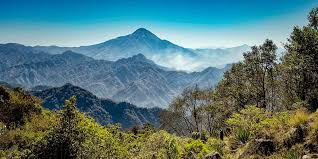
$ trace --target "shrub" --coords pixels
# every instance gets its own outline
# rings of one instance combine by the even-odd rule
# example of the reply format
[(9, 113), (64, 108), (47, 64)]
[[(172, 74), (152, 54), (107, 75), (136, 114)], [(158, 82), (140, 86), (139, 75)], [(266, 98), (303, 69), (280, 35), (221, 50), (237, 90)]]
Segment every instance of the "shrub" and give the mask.
[(171, 159), (175, 159), (179, 157), (179, 154), (180, 152), (178, 148), (176, 138), (172, 137), (166, 137), (164, 143), (164, 149), (165, 147), (167, 157)]
[[(124, 141), (122, 143), (121, 147), (123, 147), (129, 152), (129, 156), (125, 156), (125, 158), (164, 158), (175, 159), (180, 158), (183, 153), (182, 145), (183, 147), (188, 139), (189, 138), (183, 138), (170, 134), (163, 130), (158, 131), (151, 134), (146, 135), (142, 135), (137, 137), (133, 135), (133, 138), (129, 138), (125, 137)], [(123, 132), (124, 136), (128, 134)]]
[(225, 144), (224, 141), (223, 141), (219, 139), (213, 138), (209, 138), (207, 142), (207, 143), (211, 148), (212, 150), (217, 152), (221, 154), (222, 155), (224, 155), (224, 148)]
[(242, 128), (241, 128), (237, 131), (236, 138), (236, 139), (242, 143), (243, 144), (247, 143), (249, 141), (251, 134), (249, 130)]
[(289, 123), (290, 125), (294, 127), (298, 127), (304, 124), (308, 121), (309, 116), (305, 111), (301, 110), (297, 110), (294, 115), (290, 118)]
[(277, 113), (273, 113), (266, 119), (261, 122), (262, 127), (260, 131), (258, 133), (257, 131), (257, 136), (261, 136), (261, 137), (274, 139), (278, 142), (282, 142), (286, 136), (286, 131), (288, 131), (291, 127), (289, 124), (290, 116), (289, 112), (279, 112)]
[(245, 109), (242, 110), (238, 113), (234, 113), (227, 121), (227, 122), (232, 130), (234, 130), (234, 133), (240, 129), (244, 129), (249, 130), (251, 134), (253, 134), (259, 130), (262, 127), (261, 122), (262, 121), (267, 117), (265, 112), (264, 109), (260, 108), (258, 108), (255, 106), (250, 106)]
[(211, 151), (211, 147), (210, 147), (206, 144), (205, 144), (200, 140), (192, 140), (191, 142), (185, 145), (185, 149), (187, 154), (185, 154), (189, 157), (193, 157), (192, 154), (193, 152), (196, 156), (197, 154), (197, 157), (202, 158)]
[(294, 150), (291, 150), (289, 151), (285, 154), (283, 155), (283, 159), (301, 159), (301, 154), (298, 152)]

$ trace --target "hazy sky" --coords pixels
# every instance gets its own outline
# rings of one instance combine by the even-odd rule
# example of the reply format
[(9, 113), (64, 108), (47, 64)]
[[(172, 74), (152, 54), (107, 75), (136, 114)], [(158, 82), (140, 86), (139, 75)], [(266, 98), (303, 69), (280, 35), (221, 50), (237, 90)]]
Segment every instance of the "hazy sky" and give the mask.
[(252, 45), (261, 43), (266, 38), (271, 38), (277, 43), (285, 42), (294, 25), (305, 25), (307, 13), (314, 7), (318, 6), (318, 0), (173, 0), (73, 0), (0, 0), (0, 43), (14, 42), (29, 45), (45, 45), (76, 46), (93, 44), (102, 42), (115, 37), (128, 34), (141, 27), (146, 28), (160, 37), (185, 47), (190, 47), (194, 48), (203, 47), (226, 47), (244, 44)]

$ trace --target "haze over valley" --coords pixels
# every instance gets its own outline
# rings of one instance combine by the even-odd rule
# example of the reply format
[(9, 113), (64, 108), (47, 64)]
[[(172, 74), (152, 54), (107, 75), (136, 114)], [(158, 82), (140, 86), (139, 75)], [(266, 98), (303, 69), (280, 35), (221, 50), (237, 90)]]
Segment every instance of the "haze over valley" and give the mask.
[(221, 68), (228, 64), (234, 63), (243, 59), (243, 53), (251, 49), (246, 43), (236, 47), (228, 48), (204, 49), (192, 49), (176, 45), (167, 40), (161, 39), (150, 31), (144, 28), (140, 28), (130, 34), (111, 39), (99, 44), (85, 46), (75, 47), (42, 46), (35, 46), (34, 49), (39, 51), (43, 51), (52, 54), (60, 54), (68, 50), (70, 50), (96, 59), (100, 59), (112, 61), (133, 56), (133, 55), (142, 54), (159, 65), (172, 69), (185, 71), (189, 72), (194, 71), (201, 71), (208, 67), (217, 67)]
[(39, 85), (51, 86), (61, 86), (68, 83), (81, 87), (91, 92), (101, 98), (107, 98), (119, 102), (128, 102), (143, 107), (156, 107), (167, 108), (172, 99), (178, 96), (186, 88), (197, 86), (204, 88), (212, 88), (218, 81), (222, 79), (223, 73), (229, 68), (232, 63), (237, 62), (243, 58), (243, 52), (250, 50), (250, 46), (244, 45), (238, 47), (221, 49), (188, 49), (174, 44), (166, 40), (162, 40), (152, 33), (144, 28), (140, 28), (131, 34), (112, 39), (100, 44), (77, 47), (37, 46), (32, 47), (19, 44), (9, 43), (0, 45), (1, 65), (0, 80), (6, 82), (16, 85), (20, 85), (26, 88), (30, 89)]

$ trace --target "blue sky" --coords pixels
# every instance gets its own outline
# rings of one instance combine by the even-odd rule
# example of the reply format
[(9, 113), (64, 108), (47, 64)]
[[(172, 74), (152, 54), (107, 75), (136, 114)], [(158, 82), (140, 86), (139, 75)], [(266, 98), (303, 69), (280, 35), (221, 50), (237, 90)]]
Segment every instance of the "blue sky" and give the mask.
[(305, 25), (307, 13), (314, 7), (318, 7), (318, 1), (312, 0), (202, 0), (85, 0), (0, 0), (0, 43), (15, 42), (30, 45), (47, 45), (76, 46), (94, 44), (122, 35), (128, 34), (141, 27), (147, 28), (161, 38), (166, 39), (183, 46), (195, 48), (202, 47), (226, 47), (235, 46), (243, 44), (254, 45), (263, 42), (265, 38), (271, 38), (278, 44), (285, 42), (294, 25)]

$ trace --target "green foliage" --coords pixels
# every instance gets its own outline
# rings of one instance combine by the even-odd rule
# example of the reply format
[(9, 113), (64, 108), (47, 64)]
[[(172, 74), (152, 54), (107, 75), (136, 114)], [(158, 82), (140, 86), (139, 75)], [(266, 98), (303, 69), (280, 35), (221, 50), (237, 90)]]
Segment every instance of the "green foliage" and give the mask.
[(225, 142), (219, 139), (213, 138), (209, 138), (207, 142), (207, 146), (208, 144), (209, 146), (210, 147), (212, 151), (220, 153), (222, 155), (224, 155), (226, 152), (224, 148), (225, 146)]
[(237, 132), (237, 134), (235, 134), (237, 140), (241, 142), (243, 144), (247, 143), (249, 141), (251, 134), (249, 130), (243, 128), (239, 128)]
[(253, 135), (261, 128), (261, 121), (263, 121), (267, 116), (264, 111), (264, 109), (256, 107), (257, 106), (250, 106), (245, 109), (243, 109), (238, 113), (234, 113), (227, 121), (227, 123), (234, 133), (235, 132), (236, 132), (243, 129), (250, 132), (252, 136)]
[(40, 100), (35, 97), (26, 94), (26, 93), (19, 89), (15, 89), (14, 91), (10, 91), (0, 87), (0, 97), (3, 97), (0, 101), (0, 121), (5, 124), (7, 128), (12, 129), (13, 129), (17, 127), (22, 126), (30, 119), (33, 114), (39, 114), (41, 113)]
[(308, 102), (310, 107), (309, 108), (310, 111), (316, 111), (318, 104), (317, 94), (318, 96), (318, 90), (316, 89), (318, 85), (317, 75), (318, 73), (316, 69), (318, 67), (317, 58), (318, 49), (317, 46), (318, 42), (317, 17), (317, 8), (312, 10), (309, 16), (309, 26), (301, 27), (295, 27), (285, 47), (287, 49), (287, 53), (284, 58), (282, 64), (286, 66), (287, 70), (282, 71), (287, 74), (286, 82), (290, 83), (288, 89), (289, 92), (293, 92), (300, 100)]
[(285, 154), (283, 155), (283, 159), (301, 159), (302, 155), (298, 152), (294, 150), (291, 150), (289, 151)]
[(298, 127), (305, 124), (308, 120), (309, 116), (305, 111), (301, 110), (297, 110), (294, 115), (290, 118), (289, 123), (290, 125), (294, 127)]
[(155, 132), (155, 127), (150, 123), (145, 123), (143, 126), (143, 131), (147, 133), (151, 133)]
[(65, 105), (63, 109), (59, 115), (59, 123), (35, 146), (34, 152), (35, 158), (56, 158), (60, 157), (65, 158), (77, 158), (81, 143), (84, 142), (84, 135), (79, 128), (78, 125), (81, 119), (78, 111), (76, 110), (75, 105), (76, 100), (74, 96), (69, 100), (65, 101)]
[(166, 137), (164, 143), (166, 151), (166, 157), (172, 159), (176, 159), (180, 157), (180, 151), (177, 145), (177, 143), (176, 138), (172, 137)]
[(249, 103), (251, 95), (251, 90), (250, 92), (247, 88), (248, 86), (246, 82), (246, 78), (244, 70), (245, 65), (241, 62), (235, 64), (234, 63), (232, 67), (229, 71), (225, 72), (223, 80), (220, 81), (216, 88), (215, 95), (217, 101), (222, 101), (223, 105), (226, 103), (227, 107), (231, 109), (232, 107), (235, 110), (241, 109), (245, 107), (245, 105)]
[(275, 140), (279, 142), (284, 142), (282, 141), (286, 136), (286, 131), (290, 129), (291, 128), (289, 123), (290, 117), (291, 116), (290, 112), (279, 112), (275, 113), (271, 113), (267, 118), (260, 122), (262, 127), (257, 133), (258, 136), (262, 136), (265, 138), (275, 139)]
[(79, 128), (84, 137), (84, 142), (80, 145), (78, 153), (79, 158), (118, 158), (123, 157), (124, 154), (125, 156), (125, 152), (121, 151), (121, 150), (119, 146), (118, 139), (114, 138), (114, 136), (109, 131), (109, 130), (104, 128), (93, 120), (94, 119), (88, 118), (83, 118), (78, 125)]
[(186, 156), (187, 155), (189, 157), (193, 157), (193, 155), (197, 155), (197, 157), (202, 158), (211, 151), (211, 147), (210, 147), (206, 144), (205, 144), (200, 140), (190, 140), (190, 142), (185, 145)]
[(56, 125), (56, 118), (54, 114), (48, 111), (44, 110), (41, 114), (37, 115), (33, 115), (29, 121), (19, 128), (6, 130), (1, 134), (0, 135), (0, 147), (3, 151), (3, 152), (2, 156), (8, 158), (13, 158), (9, 156), (11, 156), (24, 158), (30, 155), (32, 148), (35, 143), (40, 141), (51, 128), (55, 125)]
[(130, 136), (130, 134), (122, 134), (124, 135), (121, 146), (124, 150), (121, 151), (126, 151), (128, 152), (126, 156), (126, 158), (150, 158), (154, 157), (161, 158), (168, 158), (172, 159), (181, 158), (181, 156), (183, 152), (182, 146), (186, 142), (182, 139), (166, 132), (161, 130), (157, 132), (140, 134), (139, 136)]
[(258, 46), (253, 46), (249, 52), (244, 53), (244, 69), (248, 87), (246, 88), (253, 92), (251, 99), (254, 103), (261, 107), (271, 111), (274, 109), (269, 106), (273, 104), (275, 87), (274, 79), (277, 77), (275, 77), (274, 68), (276, 64), (276, 53), (277, 47), (272, 40), (266, 39), (262, 45)]
[(112, 136), (108, 131), (91, 119), (86, 117), (82, 114), (78, 112), (75, 107), (76, 99), (75, 97), (71, 97), (70, 100), (65, 101), (65, 105), (63, 109), (59, 115), (59, 123), (40, 141), (38, 143), (35, 147), (32, 154), (36, 158), (55, 158), (59, 157), (66, 158), (88, 158), (92, 157), (97, 158), (111, 158), (118, 155), (118, 151), (116, 149), (116, 145)]

